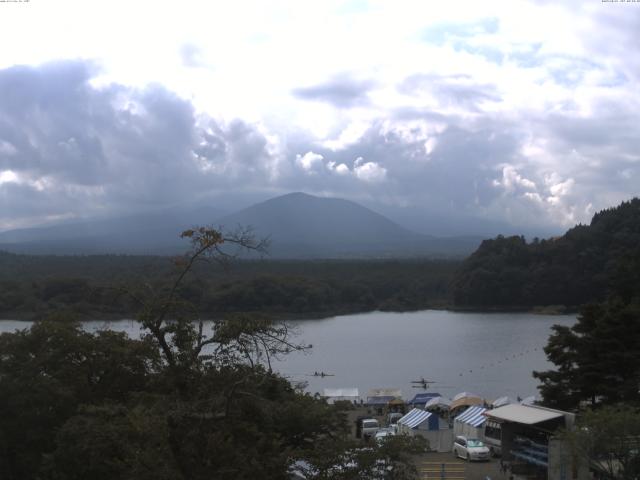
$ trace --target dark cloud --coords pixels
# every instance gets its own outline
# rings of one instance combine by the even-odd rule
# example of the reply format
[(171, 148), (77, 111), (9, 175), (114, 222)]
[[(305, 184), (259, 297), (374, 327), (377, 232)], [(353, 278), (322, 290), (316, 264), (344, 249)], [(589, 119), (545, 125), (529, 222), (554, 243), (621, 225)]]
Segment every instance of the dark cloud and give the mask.
[[(520, 225), (586, 221), (595, 209), (606, 207), (635, 193), (640, 179), (640, 131), (635, 104), (620, 96), (594, 103), (590, 116), (571, 108), (545, 113), (514, 111), (507, 115), (483, 110), (485, 103), (501, 101), (495, 86), (475, 83), (473, 77), (420, 75), (407, 78), (398, 89), (409, 96), (431, 94), (438, 100), (439, 108), (404, 107), (389, 111), (387, 117), (372, 121), (361, 136), (348, 143), (322, 143), (307, 132), (291, 130), (286, 136), (240, 120), (223, 123), (196, 113), (192, 103), (158, 85), (135, 89), (115, 84), (98, 88), (91, 85), (96, 66), (76, 60), (33, 67), (16, 67), (0, 71), (0, 225), (11, 226), (78, 216), (118, 214), (155, 207), (160, 208), (201, 199), (244, 194), (254, 200), (292, 191), (347, 197), (374, 206), (385, 202), (437, 213), (452, 218), (488, 218)], [(350, 106), (365, 102), (372, 84), (344, 79), (298, 92), (297, 96)], [(540, 145), (538, 154), (531, 154), (526, 147), (530, 144)], [(450, 105), (459, 106), (455, 115), (445, 113)]]
[(324, 83), (308, 87), (293, 89), (293, 95), (301, 99), (325, 102), (339, 108), (344, 108), (367, 104), (369, 102), (368, 95), (369, 91), (376, 85), (372, 80), (357, 80), (345, 75), (341, 75), (330, 80)]
[(196, 115), (192, 104), (158, 85), (139, 90), (118, 85), (96, 88), (89, 83), (96, 69), (80, 61), (67, 61), (36, 67), (15, 67), (0, 72), (0, 172), (10, 171), (17, 177), (0, 183), (0, 193), (4, 200), (0, 206), (0, 223), (15, 223), (16, 217), (28, 224), (28, 216), (37, 222), (44, 216), (56, 217), (74, 214), (115, 213), (183, 202), (219, 189), (227, 189), (255, 178), (265, 179), (269, 157), (264, 136), (249, 125), (239, 122), (223, 125)]

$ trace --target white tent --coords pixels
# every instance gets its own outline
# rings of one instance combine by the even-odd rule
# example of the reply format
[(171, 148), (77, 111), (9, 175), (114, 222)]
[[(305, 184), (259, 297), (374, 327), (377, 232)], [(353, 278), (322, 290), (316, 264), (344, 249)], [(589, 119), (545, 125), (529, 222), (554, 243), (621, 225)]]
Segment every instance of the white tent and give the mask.
[(359, 391), (357, 388), (340, 388), (336, 389), (324, 389), (322, 397), (326, 399), (327, 403), (332, 404), (338, 401), (344, 401), (357, 402), (360, 400)]
[(454, 419), (454, 436), (463, 435), (468, 437), (482, 439), (483, 437), (484, 424), (487, 418), (485, 415), (486, 408), (479, 406), (471, 406), (466, 410)]
[(497, 408), (505, 405), (518, 403), (506, 395), (502, 397), (500, 397), (493, 401), (491, 405), (493, 408)]
[(425, 410), (443, 409), (448, 410), (451, 404), (450, 400), (442, 396), (438, 396), (430, 399), (425, 405)]
[(484, 400), (480, 397), (472, 393), (466, 392), (461, 392), (453, 397), (450, 407), (450, 411), (451, 411), (453, 415), (457, 415), (460, 411), (465, 409), (470, 406), (477, 405), (484, 405)]

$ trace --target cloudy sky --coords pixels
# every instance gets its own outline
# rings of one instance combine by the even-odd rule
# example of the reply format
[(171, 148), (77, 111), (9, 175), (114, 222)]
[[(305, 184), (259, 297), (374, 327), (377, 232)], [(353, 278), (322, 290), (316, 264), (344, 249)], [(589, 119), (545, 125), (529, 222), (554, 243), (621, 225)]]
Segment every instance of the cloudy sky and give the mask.
[(594, 212), (640, 193), (640, 2), (582, 1), (340, 1), (115, 1), (0, 1), (0, 198), (0, 230), (86, 217), (112, 215), (193, 203), (225, 204), (222, 199), (262, 199), (293, 191), (352, 199), (386, 212), (391, 211), (508, 223), (517, 227), (563, 228), (589, 220)]

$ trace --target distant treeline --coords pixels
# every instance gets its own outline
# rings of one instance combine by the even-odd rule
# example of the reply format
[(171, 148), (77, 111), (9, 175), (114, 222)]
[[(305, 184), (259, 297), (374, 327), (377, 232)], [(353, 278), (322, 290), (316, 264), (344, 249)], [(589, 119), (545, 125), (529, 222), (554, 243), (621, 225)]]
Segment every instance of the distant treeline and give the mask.
[[(230, 312), (261, 312), (280, 318), (293, 316), (299, 318), (375, 310), (404, 311), (444, 306), (450, 303), (449, 286), (459, 262), (444, 260), (412, 260), (333, 261), (236, 261), (225, 270), (213, 265), (201, 264), (181, 287), (181, 297), (194, 303), (203, 317), (215, 317)], [(37, 318), (55, 310), (70, 311), (82, 318), (119, 318), (131, 316), (140, 309), (129, 293), (166, 288), (175, 273), (172, 260), (166, 257), (104, 255), (100, 256), (37, 256), (17, 255), (0, 252), (0, 318), (27, 319)]]
[(454, 303), (459, 306), (482, 307), (528, 307), (546, 305), (563, 305), (574, 307), (587, 303), (602, 301), (609, 292), (640, 291), (640, 199), (635, 198), (616, 207), (599, 212), (593, 218), (590, 225), (577, 225), (560, 238), (528, 242), (522, 237), (500, 237), (484, 241), (475, 253), (464, 261), (452, 284), (452, 295)]

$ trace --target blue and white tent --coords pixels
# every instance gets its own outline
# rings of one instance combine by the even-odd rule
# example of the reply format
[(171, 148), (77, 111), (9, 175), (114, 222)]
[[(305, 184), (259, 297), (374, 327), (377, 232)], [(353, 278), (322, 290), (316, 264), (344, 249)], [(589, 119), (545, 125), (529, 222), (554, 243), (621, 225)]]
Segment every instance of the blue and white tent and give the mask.
[(464, 435), (469, 437), (482, 439), (484, 434), (484, 424), (488, 418), (484, 414), (487, 410), (486, 408), (479, 406), (472, 406), (468, 408), (454, 419), (454, 435)]
[[(429, 420), (432, 416), (432, 413), (419, 409), (415, 408), (398, 420), (398, 425), (405, 427), (409, 429), (420, 428), (427, 430), (434, 429), (429, 426)], [(437, 430), (437, 421), (434, 426)]]
[(418, 435), (424, 437), (429, 443), (430, 450), (441, 452), (446, 452), (451, 450), (452, 441), (452, 432), (449, 428), (447, 422), (442, 422), (437, 414), (419, 409), (415, 408), (398, 420), (398, 432), (412, 436)]

